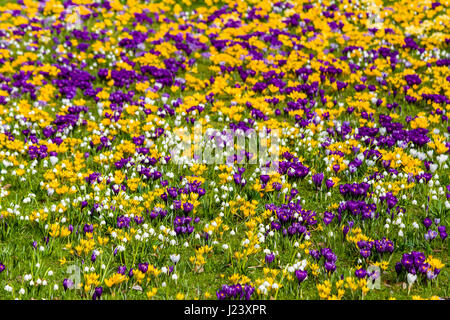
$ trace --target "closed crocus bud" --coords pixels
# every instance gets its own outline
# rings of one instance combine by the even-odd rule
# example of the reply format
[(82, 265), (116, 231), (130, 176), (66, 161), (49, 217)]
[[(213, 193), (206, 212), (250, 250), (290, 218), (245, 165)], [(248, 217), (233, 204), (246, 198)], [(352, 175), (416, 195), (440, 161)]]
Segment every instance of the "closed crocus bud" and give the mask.
[(322, 182), (324, 178), (324, 174), (323, 173), (320, 173), (313, 175), (312, 178), (313, 183), (315, 184), (317, 188), (320, 188), (322, 184)]
[(102, 295), (103, 289), (102, 287), (96, 287), (94, 290), (94, 292), (92, 298), (93, 300), (97, 300), (100, 299), (101, 295)]
[(403, 269), (403, 266), (401, 262), (397, 262), (395, 266), (395, 271), (398, 273), (396, 274), (400, 274)]
[(344, 239), (348, 233), (350, 228), (348, 227), (350, 226), (345, 226), (343, 227), (343, 231)]
[(261, 175), (260, 178), (262, 183), (265, 184), (270, 180), (270, 176), (268, 175)]

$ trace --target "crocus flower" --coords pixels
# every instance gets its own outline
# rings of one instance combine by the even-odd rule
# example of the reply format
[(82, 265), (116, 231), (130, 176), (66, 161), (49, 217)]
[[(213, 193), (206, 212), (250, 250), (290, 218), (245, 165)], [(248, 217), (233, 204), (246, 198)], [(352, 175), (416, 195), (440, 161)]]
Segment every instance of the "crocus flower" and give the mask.
[(411, 285), (416, 281), (417, 277), (417, 275), (409, 273), (407, 275), (407, 281), (409, 285)]
[(371, 252), (371, 250), (369, 249), (361, 249), (360, 252), (361, 256), (365, 258), (368, 258), (370, 256)]
[(296, 269), (295, 274), (300, 284), (302, 282), (307, 278), (308, 274), (307, 270), (297, 270)]
[(267, 254), (265, 257), (265, 261), (268, 265), (269, 264), (274, 261), (275, 257), (274, 253), (269, 253), (271, 254)]
[(177, 264), (179, 262), (180, 258), (180, 254), (171, 254), (170, 257), (171, 261), (175, 264)]
[(336, 266), (334, 262), (332, 262), (326, 261), (324, 265), (327, 272), (334, 272), (336, 270)]
[(365, 277), (367, 275), (367, 271), (365, 269), (361, 268), (359, 270), (358, 268), (355, 272), (355, 276), (361, 279)]
[(424, 225), (427, 229), (430, 228), (430, 227), (432, 224), (433, 223), (431, 219), (427, 217), (427, 218), (424, 219), (423, 222)]
[(325, 183), (326, 183), (326, 186), (328, 190), (334, 186), (334, 184), (333, 180), (329, 179), (327, 179)]
[(324, 178), (324, 174), (323, 173), (320, 173), (313, 175), (312, 178), (313, 183), (315, 184), (317, 188), (320, 188), (322, 184), (322, 182)]
[(119, 266), (118, 269), (117, 273), (124, 275), (125, 275), (127, 269), (126, 266), (122, 265), (124, 266)]
[(94, 290), (94, 292), (92, 298), (93, 300), (97, 300), (100, 299), (101, 296), (103, 292), (103, 288), (101, 287), (96, 287)]
[(146, 273), (148, 269), (149, 264), (146, 262), (144, 263), (139, 263), (138, 267), (139, 271), (143, 272), (141, 273)]
[(439, 233), (433, 230), (429, 229), (427, 233), (424, 236), (426, 240), (430, 241), (434, 239), (435, 239), (438, 234)]
[(268, 175), (260, 175), (261, 182), (265, 185), (270, 180), (270, 176)]
[(70, 279), (64, 279), (63, 281), (63, 285), (65, 292), (68, 288), (69, 289), (73, 288), (74, 284), (72, 280)]

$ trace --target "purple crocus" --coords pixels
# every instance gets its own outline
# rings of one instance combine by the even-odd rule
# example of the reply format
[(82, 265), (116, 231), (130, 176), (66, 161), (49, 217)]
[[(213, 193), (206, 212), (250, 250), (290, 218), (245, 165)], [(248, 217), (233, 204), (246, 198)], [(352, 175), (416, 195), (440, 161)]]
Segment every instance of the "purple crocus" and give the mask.
[(367, 272), (364, 268), (360, 268), (355, 271), (355, 276), (360, 279), (364, 278), (365, 276), (366, 278)]
[(334, 183), (332, 179), (327, 179), (325, 183), (327, 188), (327, 190), (328, 190), (334, 186)]
[(97, 300), (100, 299), (101, 296), (103, 292), (103, 288), (101, 287), (96, 287), (94, 290), (94, 292), (92, 298), (93, 300)]
[(370, 256), (371, 252), (371, 250), (366, 248), (367, 249), (361, 249), (360, 252), (361, 256), (365, 258), (368, 258)]
[(148, 269), (149, 264), (146, 262), (144, 263), (139, 263), (138, 269), (143, 273), (146, 273)]
[(435, 231), (430, 229), (424, 236), (426, 240), (430, 241), (436, 238), (438, 234), (439, 233)]
[(194, 206), (192, 206), (194, 205), (188, 202), (185, 203), (183, 203), (183, 211), (187, 214), (191, 211), (192, 211)]
[(429, 217), (428, 217), (424, 219), (423, 222), (424, 226), (428, 229), (430, 228), (433, 222), (432, 221)]
[(320, 188), (322, 184), (324, 178), (324, 174), (323, 173), (319, 173), (314, 175), (313, 174), (312, 179), (313, 183), (315, 184), (317, 188)]
[(84, 233), (92, 233), (93, 231), (93, 225), (89, 224), (85, 224), (83, 228)]
[(268, 183), (267, 182), (270, 180), (270, 176), (268, 175), (260, 175), (260, 179), (261, 181), (264, 185)]
[(118, 269), (117, 273), (124, 275), (125, 275), (127, 269), (125, 265), (121, 266), (119, 266)]
[(332, 262), (326, 261), (324, 265), (326, 270), (326, 271), (331, 273), (335, 271), (336, 270), (336, 266), (334, 262)]
[(295, 276), (296, 276), (300, 284), (302, 282), (307, 278), (308, 274), (307, 270), (296, 270), (295, 272)]
[(74, 285), (73, 281), (70, 279), (64, 279), (63, 281), (63, 285), (65, 292), (68, 289), (72, 289)]
[(269, 253), (271, 254), (267, 254), (265, 257), (265, 261), (268, 265), (269, 264), (274, 261), (275, 257), (274, 253)]

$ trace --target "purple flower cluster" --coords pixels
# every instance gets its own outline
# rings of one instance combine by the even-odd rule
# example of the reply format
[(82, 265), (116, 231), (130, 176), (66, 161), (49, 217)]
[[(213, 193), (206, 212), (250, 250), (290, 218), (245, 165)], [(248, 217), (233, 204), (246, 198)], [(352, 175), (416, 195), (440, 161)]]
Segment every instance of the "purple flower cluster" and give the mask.
[[(179, 195), (184, 194), (197, 193), (200, 199), (206, 192), (204, 188), (200, 187), (202, 182), (194, 181), (190, 183), (188, 183), (182, 188), (171, 187), (167, 188), (167, 192), (162, 194), (161, 197), (164, 201), (168, 201), (169, 197), (172, 199), (176, 199)], [(181, 209), (181, 202), (176, 200), (174, 200), (174, 208), (179, 209)]]
[(92, 224), (85, 224), (83, 228), (83, 232), (86, 233), (92, 233), (94, 228)]
[(405, 79), (408, 84), (408, 86), (418, 85), (422, 82), (420, 78), (417, 74), (412, 74), (414, 75), (407, 75), (406, 74)]
[(326, 271), (330, 273), (334, 272), (336, 270), (336, 266), (335, 262), (337, 261), (337, 255), (329, 248), (322, 248), (319, 252), (319, 250), (310, 249), (309, 253), (314, 259), (318, 261), (323, 257), (324, 257), (324, 266)]
[(124, 228), (128, 228), (130, 227), (130, 223), (131, 219), (128, 217), (126, 217), (123, 215), (117, 217), (117, 227), (120, 229)]
[(45, 145), (40, 145), (39, 147), (32, 145), (28, 147), (28, 154), (31, 160), (32, 159), (38, 159), (36, 158), (42, 159), (46, 158), (48, 155), (47, 150), (47, 146)]
[[(150, 213), (149, 216), (151, 219), (152, 220), (157, 219), (155, 218), (160, 217), (162, 219), (167, 215), (167, 211), (159, 207), (155, 207)], [(147, 212), (148, 214), (148, 210), (147, 208)]]
[(434, 223), (437, 227), (437, 231), (431, 229), (433, 222), (429, 217), (428, 217), (423, 220), (424, 227), (425, 226), (427, 230), (427, 231), (424, 236), (427, 241), (430, 241), (436, 238), (438, 234), (439, 234), (442, 240), (445, 240), (447, 238), (446, 227), (442, 225), (440, 226), (439, 227), (440, 219), (435, 219)]
[(68, 289), (72, 289), (74, 287), (74, 283), (71, 279), (67, 279), (67, 278), (63, 280), (63, 287), (66, 292), (67, 290)]
[(366, 183), (367, 182), (363, 182), (359, 184), (358, 183), (348, 184), (342, 184), (339, 186), (339, 190), (342, 195), (351, 197), (356, 198), (360, 197), (365, 198), (370, 187), (370, 184)]
[[(291, 178), (303, 178), (307, 176), (310, 170), (309, 168), (301, 163), (298, 158), (292, 158), (288, 156), (289, 158), (288, 161), (282, 161), (279, 164), (278, 172), (281, 174), (286, 174)], [(293, 159), (292, 163), (289, 160), (290, 160)], [(286, 158), (285, 154), (282, 155)], [(288, 154), (291, 156), (293, 155)]]
[(399, 275), (404, 271), (413, 275), (420, 274), (430, 280), (435, 279), (438, 275), (440, 273), (440, 269), (433, 269), (426, 261), (425, 253), (416, 251), (412, 251), (410, 254), (406, 253), (402, 255), (401, 261), (396, 263), (395, 268), (398, 275)]
[(234, 299), (241, 300), (250, 300), (250, 299), (252, 295), (255, 290), (255, 288), (250, 285), (246, 284), (243, 287), (240, 283), (235, 285), (223, 285), (221, 289), (222, 290), (217, 291), (216, 294), (218, 300)]
[(385, 253), (392, 253), (394, 250), (394, 246), (392, 241), (387, 239), (385, 237), (381, 240), (367, 241), (362, 240), (357, 242), (357, 246), (360, 250), (360, 254), (363, 258), (367, 259), (373, 252), (376, 252), (380, 254)]
[(300, 205), (300, 201), (295, 202), (289, 202), (288, 204), (284, 204), (278, 207), (273, 204), (267, 204), (265, 209), (275, 211), (278, 220), (272, 221), (271, 224), (271, 230), (282, 230), (283, 235), (290, 235), (288, 236), (307, 234), (307, 226), (311, 225), (315, 225), (317, 223), (316, 216), (316, 212), (308, 210), (306, 210)]
[(186, 216), (176, 216), (173, 222), (174, 226), (174, 231), (175, 231), (177, 235), (184, 234), (191, 234), (194, 230), (194, 226), (190, 225), (192, 221), (192, 217)]
[(363, 220), (373, 218), (375, 217), (376, 205), (374, 204), (368, 204), (364, 201), (356, 201), (350, 200), (340, 204), (338, 208), (338, 217), (340, 222), (342, 218), (342, 213), (348, 212), (352, 214), (354, 216), (361, 216)]
[(233, 175), (233, 179), (235, 183), (236, 184), (243, 187), (246, 185), (246, 181), (242, 176), (246, 169), (244, 168), (239, 167), (237, 173)]
[(387, 192), (385, 196), (382, 196), (381, 195), (380, 200), (382, 204), (385, 200), (389, 209), (392, 209), (397, 204), (398, 200), (391, 192)]

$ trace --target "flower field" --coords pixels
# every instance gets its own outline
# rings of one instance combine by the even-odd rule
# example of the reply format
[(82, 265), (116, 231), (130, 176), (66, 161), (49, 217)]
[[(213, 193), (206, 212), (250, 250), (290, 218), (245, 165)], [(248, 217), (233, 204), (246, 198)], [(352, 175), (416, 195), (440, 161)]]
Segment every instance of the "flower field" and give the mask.
[(334, 300), (449, 299), (448, 242), (447, 231), (450, 209), (450, 53), (449, 2), (428, 0), (300, 0), (296, 1), (214, 0), (63, 0), (0, 0), (0, 299), (110, 300), (137, 299), (287, 300), (310, 299)]

